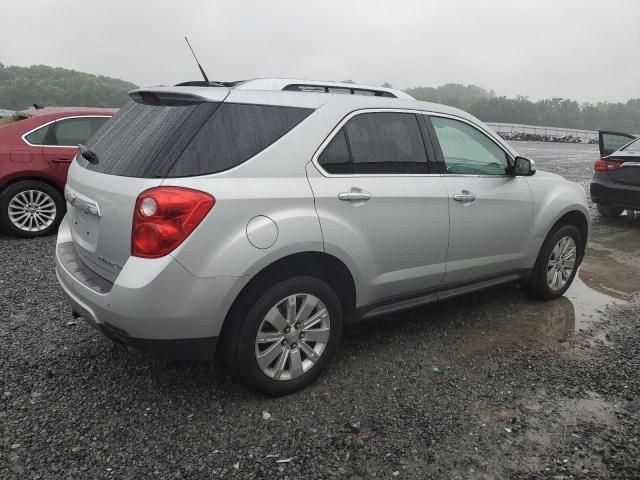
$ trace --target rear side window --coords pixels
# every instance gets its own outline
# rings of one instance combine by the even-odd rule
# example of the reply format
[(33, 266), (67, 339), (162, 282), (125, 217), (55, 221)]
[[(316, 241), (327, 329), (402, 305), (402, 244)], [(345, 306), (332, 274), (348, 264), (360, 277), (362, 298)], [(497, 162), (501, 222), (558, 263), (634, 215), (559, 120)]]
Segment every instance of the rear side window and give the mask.
[(307, 117), (312, 110), (300, 108), (246, 104), (223, 103), (215, 113), (195, 135), (181, 156), (168, 171), (167, 176), (172, 177), (199, 175), (227, 170), (248, 160), (280, 138)]
[(349, 153), (344, 130), (344, 128), (337, 133), (321, 154), (318, 161), (327, 172), (333, 174), (349, 174), (353, 173), (353, 167)]
[(378, 112), (360, 114), (350, 119), (329, 144), (319, 157), (318, 162), (328, 173), (335, 174), (347, 173), (362, 174), (413, 174), (428, 173), (429, 169), (425, 147), (416, 115), (410, 113)]
[(26, 141), (33, 145), (43, 145), (46, 134), (49, 128), (48, 125), (39, 128), (33, 131), (24, 137)]
[(288, 107), (207, 102), (166, 105), (149, 105), (130, 101), (94, 136), (88, 146), (98, 157), (98, 163), (94, 165), (77, 156), (77, 161), (85, 168), (107, 174), (144, 178), (193, 176), (220, 172), (236, 166), (249, 159), (280, 138), (310, 114), (313, 110)]
[(64, 146), (71, 146), (75, 147), (79, 144), (85, 144), (89, 139), (106, 121), (108, 117), (85, 117), (81, 118), (73, 118), (60, 120), (51, 125), (44, 139), (45, 145)]

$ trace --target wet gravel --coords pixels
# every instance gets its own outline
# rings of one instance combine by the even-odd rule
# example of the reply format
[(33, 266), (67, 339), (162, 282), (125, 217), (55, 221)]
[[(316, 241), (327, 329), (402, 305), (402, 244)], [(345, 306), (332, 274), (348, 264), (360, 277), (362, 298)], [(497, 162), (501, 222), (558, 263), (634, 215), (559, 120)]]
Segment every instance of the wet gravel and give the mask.
[[(640, 301), (629, 295), (622, 300), (581, 305), (580, 294), (545, 306), (529, 299), (518, 285), (500, 288), (348, 328), (340, 357), (315, 385), (294, 395), (278, 399), (265, 398), (240, 388), (218, 365), (180, 364), (129, 354), (72, 317), (54, 278), (53, 264), (54, 238), (18, 240), (0, 236), (0, 479), (44, 478), (270, 478), (598, 479), (640, 478)], [(538, 168), (556, 171), (587, 185), (596, 153), (593, 146), (573, 145), (517, 144), (519, 151), (538, 160)], [(596, 217), (593, 232), (596, 246), (601, 239), (606, 256), (624, 252), (616, 258), (637, 274), (637, 247), (622, 235), (640, 231), (640, 219), (624, 218), (604, 222)]]

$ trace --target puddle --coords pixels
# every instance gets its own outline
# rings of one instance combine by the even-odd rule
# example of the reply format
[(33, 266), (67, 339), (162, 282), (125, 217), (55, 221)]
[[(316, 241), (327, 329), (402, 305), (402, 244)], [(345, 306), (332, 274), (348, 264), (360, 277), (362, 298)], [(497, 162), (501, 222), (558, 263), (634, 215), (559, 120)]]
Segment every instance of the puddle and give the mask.
[(579, 274), (582, 281), (594, 290), (609, 296), (624, 300), (630, 300), (636, 293), (640, 292), (640, 269), (636, 268), (631, 262), (624, 264), (615, 259), (609, 255), (602, 255), (600, 251), (588, 255), (581, 266)]
[[(550, 348), (568, 341), (579, 331), (591, 331), (595, 324), (608, 307), (626, 302), (592, 289), (582, 281), (581, 271), (565, 295), (553, 301), (542, 302), (526, 298), (522, 299), (518, 298), (516, 303), (506, 309), (509, 313), (492, 319), (488, 322), (478, 323), (460, 330), (463, 343), (462, 350), (465, 355), (485, 354), (536, 348)], [(606, 343), (605, 336), (597, 331), (594, 337)]]

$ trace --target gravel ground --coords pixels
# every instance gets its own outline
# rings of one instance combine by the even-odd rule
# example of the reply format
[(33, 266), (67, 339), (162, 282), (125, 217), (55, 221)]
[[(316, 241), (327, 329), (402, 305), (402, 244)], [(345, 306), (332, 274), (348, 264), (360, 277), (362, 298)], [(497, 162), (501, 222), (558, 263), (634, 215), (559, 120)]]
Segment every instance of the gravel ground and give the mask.
[[(626, 216), (606, 222), (595, 216), (591, 247), (579, 278), (566, 297), (546, 304), (529, 300), (518, 285), (500, 288), (348, 328), (339, 359), (314, 386), (287, 398), (271, 399), (248, 392), (233, 382), (220, 366), (171, 363), (125, 352), (82, 323), (74, 323), (56, 282), (53, 267), (54, 237), (27, 241), (0, 236), (0, 479), (46, 478), (271, 478), (598, 479), (640, 478), (640, 360), (640, 303), (634, 294), (640, 290), (640, 219)], [(588, 186), (595, 147), (578, 145), (517, 144), (519, 151), (538, 160), (538, 168), (559, 172)]]

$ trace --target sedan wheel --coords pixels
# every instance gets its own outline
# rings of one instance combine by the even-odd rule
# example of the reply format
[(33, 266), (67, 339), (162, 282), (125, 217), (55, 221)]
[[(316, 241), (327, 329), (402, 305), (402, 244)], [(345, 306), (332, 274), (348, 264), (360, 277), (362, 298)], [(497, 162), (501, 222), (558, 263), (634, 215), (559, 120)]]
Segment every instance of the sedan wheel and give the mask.
[(295, 379), (310, 370), (318, 361), (323, 354), (329, 340), (331, 324), (328, 311), (324, 304), (315, 295), (298, 293), (289, 296), (276, 303), (268, 312), (262, 321), (257, 334), (255, 344), (255, 356), (261, 371), (270, 378), (283, 381)]
[(43, 236), (50, 234), (57, 228), (65, 212), (65, 204), (61, 193), (49, 184), (36, 180), (24, 180), (8, 185), (0, 194), (0, 227), (9, 234), (29, 238)]
[(46, 229), (52, 225), (56, 219), (57, 211), (56, 205), (53, 199), (47, 193), (37, 190), (25, 190), (16, 194), (10, 199), (8, 207), (8, 215), (10, 220), (14, 227), (24, 232), (40, 232)]

